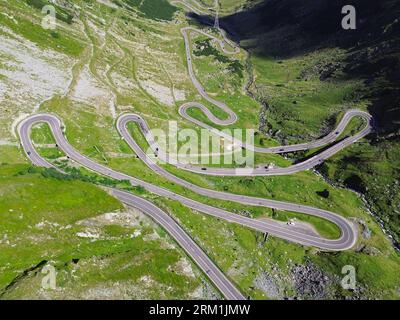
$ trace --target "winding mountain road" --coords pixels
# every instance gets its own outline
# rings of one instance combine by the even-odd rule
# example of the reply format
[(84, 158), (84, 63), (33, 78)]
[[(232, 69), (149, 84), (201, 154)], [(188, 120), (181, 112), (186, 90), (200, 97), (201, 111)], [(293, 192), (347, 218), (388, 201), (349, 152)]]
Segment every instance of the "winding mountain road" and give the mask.
[[(127, 130), (127, 123), (136, 121), (154, 152), (158, 154), (161, 160), (170, 163), (170, 157), (162, 151), (155, 141), (145, 120), (136, 114), (124, 114), (119, 117), (116, 124), (117, 129), (123, 138), (142, 161), (157, 174), (185, 188), (205, 197), (254, 206), (259, 206), (310, 215), (325, 219), (337, 225), (341, 232), (339, 239), (327, 239), (317, 235), (309, 234), (280, 222), (269, 219), (259, 220), (246, 217), (196, 201), (166, 189), (99, 164), (80, 153), (71, 146), (64, 135), (62, 122), (57, 116), (49, 114), (36, 114), (25, 119), (18, 125), (18, 132), (24, 151), (34, 165), (50, 168), (55, 167), (37, 153), (30, 137), (32, 126), (39, 123), (48, 123), (58, 147), (72, 160), (93, 171), (117, 180), (127, 180), (134, 186), (141, 186), (150, 192), (179, 202), (187, 207), (203, 213), (293, 242), (326, 250), (336, 251), (349, 249), (356, 243), (357, 231), (353, 224), (339, 214), (309, 206), (223, 192), (203, 188), (180, 178), (164, 169), (143, 151)], [(181, 29), (185, 42), (189, 75), (193, 84), (204, 99), (224, 111), (229, 117), (224, 120), (217, 118), (202, 103), (190, 102), (180, 106), (179, 112), (184, 118), (225, 138), (241, 148), (263, 153), (279, 153), (305, 150), (329, 145), (337, 140), (353, 117), (364, 118), (367, 125), (356, 134), (342, 139), (311, 158), (286, 168), (204, 168), (178, 163), (173, 164), (180, 169), (207, 175), (234, 176), (258, 176), (290, 174), (309, 169), (335, 154), (344, 148), (369, 134), (372, 129), (372, 118), (368, 113), (357, 110), (351, 110), (346, 113), (334, 131), (320, 139), (307, 143), (269, 148), (263, 148), (247, 144), (232, 138), (200, 121), (189, 116), (187, 110), (191, 108), (198, 108), (214, 123), (220, 125), (231, 125), (237, 121), (237, 116), (227, 105), (210, 97), (195, 76), (192, 63), (189, 32), (198, 32), (213, 38), (219, 43), (221, 50), (227, 54), (236, 54), (239, 49), (235, 47), (232, 51), (226, 49), (223, 41), (200, 30), (189, 27)], [(201, 249), (169, 215), (146, 200), (123, 191), (113, 189), (112, 193), (123, 202), (145, 212), (164, 228), (184, 249), (207, 275), (227, 299), (243, 299), (244, 297), (240, 292), (218, 268)]]
[(125, 204), (135, 207), (145, 213), (165, 229), (186, 252), (190, 256), (209, 278), (220, 291), (226, 299), (233, 300), (244, 300), (245, 298), (240, 292), (224, 274), (213, 262), (208, 256), (179, 225), (176, 221), (163, 211), (150, 202), (139, 197), (133, 195), (129, 193), (114, 189), (112, 190), (112, 194)]
[[(357, 231), (351, 223), (341, 216), (331, 212), (313, 207), (260, 198), (231, 194), (203, 188), (176, 177), (157, 165), (153, 165), (151, 159), (137, 146), (138, 155), (157, 173), (199, 194), (212, 198), (231, 201), (254, 206), (262, 206), (275, 209), (302, 213), (324, 218), (336, 224), (341, 229), (341, 236), (337, 239), (328, 239), (294, 230), (289, 226), (273, 220), (258, 220), (249, 218), (207, 205), (180, 195), (169, 190), (138, 179), (99, 164), (76, 151), (68, 142), (63, 133), (64, 126), (56, 116), (48, 114), (36, 114), (25, 119), (18, 125), (18, 131), (22, 146), (27, 156), (34, 165), (49, 168), (54, 168), (54, 166), (38, 154), (30, 137), (32, 126), (41, 123), (47, 123), (51, 129), (57, 145), (68, 157), (85, 167), (100, 174), (119, 180), (128, 180), (134, 186), (141, 186), (150, 192), (179, 202), (184, 206), (209, 215), (284, 239), (307, 246), (314, 246), (326, 250), (336, 251), (349, 249), (354, 245), (357, 237)], [(182, 246), (199, 266), (207, 262), (207, 266), (202, 268), (227, 299), (239, 299), (244, 298), (240, 293), (218, 269), (211, 261), (203, 256), (204, 252), (195, 248), (188, 235), (165, 213), (154, 206), (150, 206), (140, 198), (118, 190), (113, 190), (114, 195), (123, 202), (148, 214), (157, 222), (168, 231), (173, 238)], [(127, 140), (131, 139), (129, 145), (137, 143), (128, 135)], [(191, 242), (191, 247), (186, 245)]]
[[(284, 153), (323, 147), (332, 143), (342, 134), (351, 120), (355, 117), (360, 117), (365, 120), (365, 124), (364, 128), (354, 135), (345, 138), (306, 160), (284, 168), (278, 167), (272, 168), (265, 166), (242, 168), (224, 168), (200, 166), (179, 162), (179, 157), (167, 154), (156, 141), (147, 123), (140, 115), (131, 113), (121, 115), (117, 121), (117, 129), (121, 135), (135, 152), (147, 165), (153, 169), (157, 163), (149, 160), (150, 155), (146, 156), (132, 138), (127, 128), (129, 122), (137, 123), (152, 151), (153, 157), (157, 156), (157, 162), (168, 163), (180, 169), (204, 175), (221, 176), (265, 176), (286, 175), (308, 170), (316, 166), (345, 148), (361, 139), (370, 133), (372, 129), (372, 118), (368, 113), (357, 110), (349, 110), (344, 116), (334, 131), (320, 139), (307, 143), (292, 145), (267, 148), (256, 147), (252, 145), (248, 145), (237, 139), (220, 131), (213, 128), (208, 129), (213, 133), (223, 137), (227, 140), (231, 140), (233, 145), (256, 152), (269, 153)], [(166, 171), (162, 175), (167, 176)], [(158, 170), (162, 170), (161, 168), (157, 166)]]
[(62, 131), (63, 126), (61, 122), (56, 116), (48, 114), (38, 114), (29, 117), (22, 121), (18, 127), (18, 131), (23, 148), (31, 161), (34, 165), (50, 168), (55, 167), (39, 155), (34, 146), (30, 136), (32, 126), (41, 123), (47, 123), (53, 133), (57, 146), (71, 159), (89, 169), (102, 175), (118, 180), (127, 180), (134, 186), (141, 186), (150, 192), (177, 201), (188, 207), (204, 213), (260, 231), (294, 242), (309, 246), (314, 246), (326, 250), (345, 250), (350, 248), (355, 244), (357, 232), (348, 220), (337, 214), (324, 210), (308, 206), (267, 199), (229, 193), (203, 188), (175, 176), (159, 166), (143, 152), (132, 137), (128, 133), (124, 138), (137, 154), (153, 171), (169, 180), (203, 196), (211, 198), (235, 202), (252, 206), (260, 206), (279, 210), (295, 212), (316, 216), (330, 221), (336, 224), (341, 230), (341, 235), (339, 239), (327, 239), (297, 231), (282, 223), (272, 220), (257, 220), (239, 215), (195, 201), (166, 189), (109, 168), (96, 162), (81, 154), (69, 144)]

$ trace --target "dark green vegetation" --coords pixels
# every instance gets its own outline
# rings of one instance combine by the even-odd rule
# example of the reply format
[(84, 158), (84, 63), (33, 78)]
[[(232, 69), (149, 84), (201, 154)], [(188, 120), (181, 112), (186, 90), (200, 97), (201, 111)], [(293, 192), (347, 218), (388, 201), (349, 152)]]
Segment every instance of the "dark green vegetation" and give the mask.
[(202, 40), (196, 42), (197, 51), (196, 49), (193, 54), (197, 56), (213, 56), (217, 61), (228, 65), (228, 70), (233, 73), (237, 74), (241, 78), (243, 78), (243, 74), (244, 68), (242, 64), (241, 64), (239, 60), (233, 60), (222, 54), (222, 53), (210, 44), (210, 39)]
[[(176, 243), (170, 242), (163, 231), (153, 224), (124, 227), (119, 224), (107, 224), (92, 230), (79, 222), (104, 218), (106, 212), (121, 213), (121, 204), (99, 189), (99, 185), (123, 188), (150, 200), (174, 217), (227, 275), (245, 294), (257, 299), (293, 297), (307, 298), (297, 291), (293, 279), (293, 268), (312, 262), (333, 280), (328, 298), (398, 298), (400, 264), (399, 257), (373, 217), (367, 213), (361, 199), (353, 192), (332, 186), (311, 171), (289, 176), (246, 178), (208, 177), (192, 174), (166, 166), (167, 170), (195, 184), (212, 189), (310, 205), (336, 212), (354, 221), (361, 231), (356, 246), (348, 252), (328, 253), (269, 237), (266, 242), (260, 233), (195, 212), (176, 202), (150, 194), (142, 188), (130, 188), (126, 181), (118, 182), (101, 177), (68, 161), (56, 147), (47, 125), (33, 129), (33, 139), (42, 155), (68, 172), (66, 176), (54, 170), (31, 169), (22, 151), (13, 145), (0, 145), (0, 163), (10, 163), (0, 168), (1, 201), (4, 193), (8, 202), (0, 210), (7, 231), (0, 234), (0, 274), (6, 274), (3, 287), (10, 285), (3, 298), (42, 298), (43, 290), (38, 292), (42, 275), (39, 270), (47, 260), (54, 261), (59, 274), (58, 283), (61, 291), (45, 292), (45, 298), (102, 298), (106, 292), (112, 298), (189, 298), (205, 279), (194, 267), (194, 276), (179, 276), (177, 261), (184, 257)], [(0, 4), (8, 15), (0, 15), (5, 24), (23, 38), (32, 39), (40, 48), (57, 50), (75, 58), (71, 88), (66, 95), (55, 95), (40, 106), (39, 112), (51, 112), (64, 121), (66, 138), (76, 150), (97, 162), (199, 201), (258, 219), (270, 217), (284, 221), (295, 218), (312, 224), (325, 237), (338, 237), (338, 228), (323, 220), (288, 212), (281, 212), (202, 197), (157, 175), (138, 160), (115, 130), (115, 121), (109, 109), (109, 95), (97, 100), (83, 101), (73, 94), (81, 76), (97, 84), (88, 90), (96, 91), (99, 86), (116, 94), (116, 113), (135, 112), (143, 116), (152, 128), (164, 128), (168, 120), (177, 120), (180, 127), (193, 128), (192, 124), (182, 120), (176, 111), (183, 101), (201, 101), (187, 76), (186, 57), (180, 28), (188, 26), (189, 22), (181, 10), (176, 12), (173, 21), (147, 17), (133, 1), (129, 9), (121, 0), (118, 9), (92, 0), (61, 0), (56, 3), (77, 4), (81, 9), (72, 24), (61, 22), (55, 34), (40, 29), (41, 12), (22, 0), (11, 0)], [(246, 52), (228, 57), (247, 67), (253, 64), (257, 90), (263, 100), (276, 103), (275, 114), (265, 114), (266, 119), (277, 120), (264, 131), (273, 130), (266, 138), (260, 129), (256, 139), (266, 145), (278, 145), (271, 136), (290, 141), (305, 140), (320, 134), (321, 122), (329, 129), (338, 119), (337, 113), (348, 107), (367, 108), (368, 99), (353, 100), (352, 93), (366, 86), (357, 79), (342, 81), (321, 80), (314, 65), (332, 63), (348, 53), (341, 49), (312, 51), (309, 56), (267, 57), (260, 53), (246, 63)], [(243, 69), (243, 79), (231, 69), (217, 46), (213, 52), (206, 50), (204, 55), (192, 55), (196, 74), (210, 95), (230, 106), (239, 116), (237, 128), (253, 128), (259, 125), (259, 104), (243, 91), (249, 77)], [(175, 88), (185, 93), (185, 98), (168, 107), (144, 89), (144, 79), (150, 79), (170, 89)], [(357, 268), (357, 292), (343, 291), (340, 286), (341, 268), (349, 263)], [(270, 274), (280, 289), (278, 295), (260, 289), (255, 280), (265, 273)], [(257, 161), (286, 166), (293, 162), (276, 155), (259, 155)], [(138, 129), (132, 128), (134, 136), (143, 145), (143, 139)], [(236, 7), (238, 0), (220, 0), (232, 7)], [(351, 123), (346, 134), (358, 127), (358, 123)], [(126, 292), (125, 297), (114, 291), (117, 286)], [(195, 35), (190, 39), (203, 41), (206, 37)], [(277, 119), (291, 111), (290, 118)], [(162, 1), (150, 1), (155, 5), (161, 5)], [(140, 230), (142, 235), (132, 238)]]
[[(379, 297), (396, 298), (395, 288), (399, 285), (395, 275), (398, 269), (399, 259), (372, 218), (364, 214), (359, 199), (350, 193), (330, 187), (328, 200), (320, 198), (318, 202), (314, 193), (323, 190), (326, 185), (321, 181), (313, 181), (312, 173), (303, 173), (299, 176), (276, 177), (267, 179), (259, 178), (240, 178), (229, 180), (216, 178), (208, 182), (203, 178), (180, 172), (175, 172), (187, 180), (203, 185), (211, 183), (218, 189), (236, 193), (248, 194), (288, 200), (311, 204), (355, 216), (366, 223), (371, 236), (368, 240), (361, 236), (355, 252), (345, 253), (323, 253), (311, 248), (306, 248), (271, 237), (265, 244), (261, 234), (233, 224), (228, 223), (200, 214), (195, 213), (176, 202), (163, 199), (138, 189), (131, 190), (151, 200), (175, 217), (216, 262), (244, 291), (255, 298), (266, 298), (265, 294), (254, 286), (254, 278), (263, 270), (279, 267), (279, 278), (283, 279), (280, 285), (287, 286), (282, 293), (283, 297), (296, 295), (289, 280), (292, 268), (297, 264), (302, 264), (311, 261), (329, 272), (331, 276), (340, 276), (344, 263), (352, 263), (360, 273), (358, 279), (360, 286), (368, 286), (369, 290), (363, 289), (362, 296), (378, 295)], [(267, 210), (259, 210), (229, 203), (221, 203), (215, 200), (203, 199), (168, 182), (146, 169), (140, 161), (133, 159), (123, 162), (115, 159), (107, 165), (114, 168), (166, 187), (195, 199), (230, 210), (239, 214), (249, 214), (256, 217), (265, 215)], [(305, 221), (311, 222), (325, 235), (334, 235), (337, 230), (333, 230), (323, 222), (305, 217)], [(352, 296), (360, 296), (360, 294), (341, 290), (337, 280), (334, 285), (335, 297)], [(295, 217), (291, 213), (271, 212), (274, 218), (284, 220)], [(67, 131), (76, 134), (79, 129), (70, 124)], [(36, 137), (46, 136), (46, 125), (40, 128), (43, 134), (36, 133)], [(86, 169), (76, 176), (90, 176)], [(380, 277), (373, 277), (373, 274), (383, 273)], [(344, 205), (343, 209), (338, 209), (336, 205)], [(96, 160), (102, 162), (101, 158)]]
[[(9, 28), (18, 34), (31, 41), (43, 48), (50, 48), (74, 57), (79, 56), (83, 51), (85, 46), (82, 40), (72, 36), (63, 29), (58, 28), (57, 31), (51, 30), (46, 30), (41, 27), (41, 25), (34, 23), (29, 19), (19, 16), (12, 17), (5, 15), (0, 15), (0, 24)], [(28, 7), (26, 2), (20, 1), (14, 1), (11, 3), (2, 3), (1, 5), (11, 10), (19, 10), (23, 13), (27, 6), (34, 14), (41, 14), (41, 8), (36, 1), (34, 5)], [(71, 18), (65, 18), (69, 11), (64, 11), (57, 7), (56, 9), (58, 13), (57, 18), (64, 21), (69, 22)]]
[(400, 183), (399, 179), (400, 175), (400, 168), (399, 164), (400, 154), (400, 143), (391, 141), (380, 141), (380, 143), (371, 145), (367, 144), (358, 144), (351, 147), (342, 154), (330, 159), (318, 168), (327, 177), (332, 180), (366, 195), (368, 202), (372, 209), (383, 221), (386, 227), (392, 231), (397, 243), (400, 239)]
[(73, 13), (64, 8), (58, 7), (60, 6), (55, 6), (53, 2), (51, 2), (43, 0), (26, 0), (27, 4), (39, 10), (41, 10), (47, 5), (51, 5), (55, 7), (56, 9), (56, 18), (68, 24), (72, 24), (73, 18)]
[[(170, 21), (172, 20), (175, 14), (178, 9), (170, 4), (167, 0), (121, 0), (126, 4), (139, 10), (140, 14), (144, 17), (150, 19)], [(121, 6), (120, 1), (112, 1), (117, 4)]]
[[(337, 184), (353, 189), (364, 194), (370, 206), (392, 232), (396, 240), (400, 241), (400, 162), (399, 157), (400, 107), (400, 79), (398, 71), (400, 67), (400, 5), (398, 1), (352, 1), (357, 11), (357, 30), (346, 31), (341, 28), (341, 8), (347, 1), (324, 1), (266, 0), (254, 8), (223, 18), (221, 22), (252, 52), (252, 62), (256, 79), (250, 90), (265, 106), (262, 116), (261, 129), (269, 136), (277, 138), (284, 143), (305, 141), (322, 135), (333, 127), (345, 109), (360, 108), (368, 110), (374, 117), (375, 132), (369, 136), (367, 142), (354, 145), (327, 162), (320, 169), (323, 174)], [(302, 158), (304, 154), (291, 155), (297, 160)]]
[[(0, 226), (0, 298), (6, 299), (28, 297), (34, 298), (43, 297), (41, 291), (41, 268), (48, 263), (56, 267), (58, 274), (57, 285), (68, 292), (47, 292), (54, 298), (83, 298), (93, 291), (91, 298), (101, 298), (101, 291), (96, 294), (96, 287), (110, 288), (110, 282), (117, 283), (127, 291), (131, 291), (129, 296), (111, 292), (114, 297), (125, 298), (160, 298), (184, 298), (189, 291), (194, 291), (200, 283), (198, 279), (176, 272), (171, 274), (170, 270), (181, 258), (182, 253), (174, 249), (163, 247), (159, 245), (166, 242), (165, 233), (158, 229), (159, 237), (152, 240), (145, 239), (155, 231), (148, 224), (138, 221), (136, 226), (121, 226), (116, 223), (108, 223), (90, 230), (79, 222), (109, 212), (119, 212), (122, 208), (121, 204), (105, 192), (91, 184), (80, 181), (75, 178), (63, 178), (51, 170), (40, 169), (22, 165), (0, 165), (0, 218), (2, 222)], [(152, 283), (151, 287), (143, 283), (143, 277)], [(91, 233), (100, 234), (94, 238), (86, 235)], [(133, 232), (138, 236), (132, 237)]]
[[(371, 224), (372, 218), (368, 218), (367, 223), (373, 236), (369, 239), (362, 239), (357, 253), (323, 253), (310, 248), (306, 248), (277, 239), (271, 238), (264, 244), (263, 235), (233, 224), (227, 224), (223, 221), (200, 214), (194, 213), (177, 202), (171, 201), (149, 194), (142, 189), (134, 188), (132, 192), (143, 195), (174, 216), (218, 264), (225, 271), (232, 276), (235, 281), (248, 294), (255, 298), (265, 298), (264, 294), (252, 284), (254, 277), (262, 270), (279, 267), (280, 276), (284, 286), (289, 286), (281, 293), (285, 296), (292, 296), (297, 294), (291, 288), (290, 282), (286, 282), (294, 265), (311, 261), (327, 271), (332, 275), (339, 275), (343, 265), (349, 263), (355, 266), (359, 272), (357, 279), (362, 288), (368, 284), (370, 292), (364, 289), (362, 294), (368, 296), (372, 291), (380, 297), (392, 298), (396, 297), (394, 289), (399, 284), (396, 275), (399, 265), (398, 256), (393, 253), (392, 249), (375, 224)], [(54, 176), (56, 180), (62, 182), (63, 180), (74, 181), (71, 177), (66, 177), (56, 174), (53, 170), (31, 169), (24, 167), (22, 171), (15, 172), (19, 176), (24, 176), (29, 172), (36, 172), (43, 176)], [(76, 179), (85, 180), (92, 176), (93, 182), (101, 183), (102, 179), (86, 170), (73, 170)], [(33, 281), (35, 284), (38, 280), (28, 279), (22, 282), (21, 289), (17, 288), (4, 297), (16, 297)], [(353, 296), (351, 292), (341, 291), (338, 281), (334, 284), (336, 297)], [(98, 283), (97, 276), (89, 274), (89, 278), (85, 278), (85, 285)], [(103, 276), (108, 279), (118, 280), (121, 274), (109, 275), (105, 270)], [(291, 217), (289, 213), (278, 213), (272, 213), (275, 219), (282, 219), (284, 215)], [(68, 289), (71, 284), (70, 279), (66, 277), (60, 283)], [(70, 262), (59, 270), (69, 270), (74, 269), (74, 263)], [(131, 243), (132, 247), (127, 256), (132, 252), (136, 252), (137, 243)], [(89, 258), (72, 256), (70, 260), (77, 259), (84, 261)], [(255, 184), (251, 179), (244, 179), (243, 184)], [(71, 291), (72, 296), (76, 295), (79, 291)], [(142, 266), (135, 269), (138, 273)], [(124, 276), (131, 276), (125, 272)], [(111, 256), (118, 257), (117, 253)], [(153, 248), (150, 252), (154, 254)]]

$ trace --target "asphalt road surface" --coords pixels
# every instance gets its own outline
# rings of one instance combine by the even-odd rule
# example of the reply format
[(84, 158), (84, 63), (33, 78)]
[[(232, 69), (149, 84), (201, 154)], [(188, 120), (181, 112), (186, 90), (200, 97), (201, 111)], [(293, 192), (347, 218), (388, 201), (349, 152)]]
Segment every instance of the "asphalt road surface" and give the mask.
[[(25, 153), (34, 165), (50, 168), (55, 167), (38, 154), (30, 138), (31, 129), (34, 124), (47, 123), (50, 127), (58, 147), (71, 159), (85, 167), (105, 176), (119, 180), (129, 180), (133, 186), (141, 186), (150, 192), (177, 201), (190, 208), (209, 215), (284, 239), (307, 246), (314, 246), (326, 250), (336, 251), (349, 249), (354, 245), (357, 237), (357, 231), (351, 223), (339, 215), (322, 209), (296, 204), (259, 198), (226, 193), (202, 188), (174, 176), (157, 166), (152, 169), (159, 174), (168, 173), (165, 177), (180, 184), (193, 191), (208, 197), (236, 202), (254, 206), (262, 206), (282, 210), (302, 213), (320, 217), (335, 223), (341, 229), (341, 236), (337, 239), (328, 239), (294, 230), (288, 225), (272, 220), (258, 220), (246, 217), (204, 204), (182, 196), (171, 191), (106, 167), (82, 155), (71, 146), (64, 136), (62, 123), (56, 116), (48, 114), (36, 114), (25, 119), (18, 125), (18, 133)], [(227, 285), (228, 280), (222, 273), (215, 271), (219, 269), (209, 259), (205, 260), (202, 253), (187, 247), (188, 243), (181, 243), (181, 238), (188, 241), (189, 236), (175, 223), (174, 232), (171, 233), (171, 225), (172, 221), (168, 215), (154, 206), (142, 205), (138, 197), (128, 197), (127, 193), (114, 190), (114, 194), (123, 202), (140, 209), (155, 219), (161, 226), (165, 228), (176, 241), (181, 244), (191, 257), (210, 277), (222, 294), (228, 299), (243, 298), (233, 284)], [(141, 155), (146, 163), (151, 160), (144, 153)], [(207, 267), (201, 267), (207, 261)], [(207, 270), (214, 270), (210, 274)]]
[[(30, 138), (32, 126), (39, 123), (47, 123), (50, 127), (59, 148), (72, 160), (93, 171), (117, 180), (128, 180), (134, 186), (141, 186), (150, 192), (177, 201), (194, 210), (293, 242), (332, 251), (347, 250), (355, 244), (357, 237), (357, 231), (351, 222), (340, 215), (329, 211), (303, 205), (221, 192), (200, 187), (177, 177), (158, 165), (158, 159), (169, 163), (171, 159), (156, 143), (145, 120), (136, 114), (124, 114), (117, 120), (117, 129), (123, 138), (137, 155), (151, 170), (169, 180), (205, 197), (235, 202), (246, 205), (264, 207), (316, 216), (332, 222), (340, 228), (341, 234), (338, 239), (326, 239), (320, 236), (310, 234), (283, 223), (269, 219), (263, 220), (252, 219), (201, 203), (180, 195), (171, 191), (101, 165), (81, 154), (70, 145), (64, 135), (62, 122), (55, 116), (50, 114), (36, 114), (25, 119), (18, 125), (18, 131), (24, 151), (34, 165), (50, 168), (55, 167), (38, 154)], [(196, 102), (189, 102), (180, 107), (179, 112), (184, 118), (220, 136), (231, 140), (236, 147), (262, 153), (283, 153), (310, 149), (330, 145), (326, 149), (309, 159), (286, 168), (267, 168), (262, 166), (255, 168), (221, 168), (199, 167), (179, 163), (174, 163), (178, 168), (202, 174), (228, 176), (253, 176), (290, 174), (309, 169), (335, 154), (344, 148), (369, 134), (372, 128), (372, 119), (369, 114), (358, 110), (351, 110), (346, 113), (336, 129), (323, 138), (307, 143), (269, 148), (263, 148), (249, 145), (232, 138), (200, 121), (189, 116), (187, 112), (188, 108), (198, 108), (214, 123), (220, 125), (231, 125), (237, 121), (237, 116), (227, 105), (210, 97), (196, 77), (193, 69), (189, 36), (190, 32), (200, 33), (214, 39), (225, 54), (235, 54), (240, 50), (227, 39), (224, 31), (220, 30), (224, 40), (219, 39), (200, 30), (190, 27), (181, 29), (185, 43), (189, 76), (193, 84), (203, 98), (222, 110), (228, 115), (227, 119), (222, 120), (214, 116), (206, 106)], [(206, 274), (227, 299), (243, 299), (243, 296), (201, 249), (170, 216), (146, 200), (125, 192), (113, 189), (113, 194), (123, 202), (146, 213), (164, 228), (183, 248)], [(131, 121), (138, 123), (154, 153), (158, 155), (157, 162), (144, 152), (129, 133), (126, 126)], [(360, 117), (366, 120), (365, 127), (355, 134), (334, 143), (353, 117)], [(226, 49), (225, 43), (228, 43), (232, 50)]]
[(337, 214), (325, 210), (303, 205), (247, 196), (222, 192), (203, 188), (179, 178), (170, 173), (156, 164), (143, 152), (130, 135), (123, 136), (130, 146), (134, 146), (138, 156), (156, 173), (163, 176), (169, 180), (203, 196), (211, 198), (235, 202), (252, 206), (261, 206), (286, 211), (308, 214), (328, 220), (336, 224), (341, 229), (341, 237), (337, 239), (327, 239), (306, 234), (292, 230), (289, 226), (272, 220), (262, 221), (249, 218), (225, 211), (187, 198), (166, 189), (114, 170), (95, 162), (81, 154), (72, 147), (64, 136), (62, 123), (56, 116), (48, 114), (37, 114), (27, 118), (20, 123), (18, 130), (22, 145), (27, 155), (33, 164), (44, 167), (54, 167), (39, 155), (35, 149), (30, 137), (31, 128), (34, 124), (45, 123), (49, 125), (58, 146), (69, 158), (89, 169), (105, 176), (119, 180), (129, 180), (133, 186), (141, 186), (152, 193), (178, 201), (184, 205), (201, 212), (263, 232), (294, 242), (327, 250), (345, 250), (350, 248), (355, 244), (357, 234), (352, 225), (348, 220)]
[[(226, 54), (236, 54), (239, 50), (236, 46), (233, 51), (225, 50), (225, 40), (221, 40), (201, 30), (191, 27), (181, 28), (185, 43), (186, 56), (189, 76), (194, 86), (202, 97), (207, 101), (226, 113), (228, 117), (222, 120), (217, 117), (204, 105), (198, 102), (189, 102), (182, 105), (179, 109), (179, 113), (182, 117), (195, 124), (201, 127), (209, 130), (213, 133), (231, 141), (236, 146), (259, 153), (284, 153), (311, 149), (325, 146), (335, 141), (344, 130), (352, 118), (357, 117), (363, 118), (366, 123), (365, 127), (355, 135), (342, 140), (335, 146), (313, 158), (296, 166), (292, 166), (291, 171), (276, 169), (272, 171), (260, 169), (256, 171), (257, 175), (272, 175), (292, 173), (306, 170), (316, 165), (319, 161), (331, 156), (344, 148), (369, 134), (372, 129), (372, 118), (369, 113), (358, 110), (349, 110), (345, 114), (335, 130), (322, 138), (311, 142), (291, 145), (266, 148), (249, 145), (222, 132), (189, 115), (188, 110), (192, 108), (196, 108), (202, 111), (211, 122), (217, 125), (224, 126), (231, 125), (237, 122), (237, 115), (224, 103), (209, 96), (200, 82), (196, 77), (194, 72), (191, 51), (191, 44), (189, 36), (190, 32), (195, 32), (206, 36), (212, 39), (218, 43), (222, 51)], [(220, 170), (214, 169), (213, 174), (218, 175), (219, 171), (221, 175), (237, 175), (237, 172), (231, 171), (224, 169)], [(187, 167), (181, 169), (196, 171), (196, 169)]]
[(133, 195), (129, 193), (114, 189), (112, 192), (121, 202), (134, 207), (145, 213), (165, 229), (186, 252), (196, 263), (222, 293), (226, 299), (233, 300), (244, 300), (245, 298), (241, 293), (198, 245), (193, 240), (179, 225), (176, 221), (163, 211), (150, 202), (139, 197)]
[[(127, 129), (127, 125), (130, 121), (137, 123), (152, 150), (152, 154), (148, 154), (147, 158), (151, 157), (156, 163), (162, 162), (171, 164), (180, 169), (204, 175), (223, 176), (263, 176), (286, 175), (308, 170), (316, 166), (345, 148), (361, 139), (370, 133), (372, 129), (372, 118), (368, 113), (357, 110), (349, 110), (344, 116), (334, 131), (320, 139), (307, 143), (286, 146), (282, 146), (267, 148), (263, 148), (247, 145), (241, 141), (228, 136), (222, 132), (213, 128), (206, 128), (217, 135), (222, 136), (226, 139), (232, 139), (232, 143), (242, 149), (250, 149), (251, 152), (276, 153), (284, 153), (311, 149), (325, 146), (333, 143), (343, 132), (350, 121), (355, 117), (360, 117), (365, 120), (365, 124), (364, 128), (354, 135), (348, 136), (308, 159), (285, 168), (277, 167), (271, 167), (263, 165), (257, 167), (239, 168), (223, 168), (192, 165), (189, 163), (181, 163), (179, 157), (170, 155), (160, 147), (153, 136), (149, 127), (144, 119), (139, 115), (131, 113), (121, 115), (117, 121), (117, 129), (121, 135), (128, 143), (135, 152), (144, 161), (150, 166), (144, 154), (138, 150), (141, 149), (132, 139)], [(154, 167), (155, 163), (153, 161), (151, 166)]]

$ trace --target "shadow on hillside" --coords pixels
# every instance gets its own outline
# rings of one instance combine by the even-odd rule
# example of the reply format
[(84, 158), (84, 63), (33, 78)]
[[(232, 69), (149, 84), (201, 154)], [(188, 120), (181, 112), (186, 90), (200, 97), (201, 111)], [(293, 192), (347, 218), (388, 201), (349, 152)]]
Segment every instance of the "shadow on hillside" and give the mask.
[[(374, 116), (380, 132), (385, 134), (400, 132), (400, 1), (392, 0), (265, 0), (258, 5), (220, 19), (220, 25), (230, 34), (231, 38), (256, 55), (288, 58), (301, 54), (305, 54), (321, 48), (338, 47), (348, 50), (349, 54), (342, 66), (342, 70), (346, 79), (364, 78), (366, 87), (360, 94), (373, 102), (369, 109)], [(354, 5), (357, 13), (357, 30), (343, 30), (341, 26), (342, 15), (341, 10), (343, 6), (349, 4)], [(214, 20), (210, 17), (191, 14), (191, 18), (205, 25), (213, 25)]]

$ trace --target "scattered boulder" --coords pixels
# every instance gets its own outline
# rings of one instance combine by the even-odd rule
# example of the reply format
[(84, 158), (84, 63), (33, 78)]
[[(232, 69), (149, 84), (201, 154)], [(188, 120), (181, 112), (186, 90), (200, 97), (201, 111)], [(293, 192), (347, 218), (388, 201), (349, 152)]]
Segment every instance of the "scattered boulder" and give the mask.
[(358, 219), (358, 221), (362, 228), (362, 237), (365, 239), (370, 239), (372, 235), (372, 231), (369, 228), (364, 220)]
[(333, 284), (333, 280), (319, 268), (315, 265), (310, 262), (301, 265), (297, 264), (293, 267), (291, 271), (295, 289), (299, 297), (306, 299), (311, 299), (320, 300), (329, 298), (329, 287)]
[(328, 198), (330, 194), (329, 191), (330, 190), (325, 189), (322, 191), (316, 191), (316, 194), (324, 198)]
[(372, 256), (377, 256), (382, 254), (379, 249), (376, 248), (371, 246), (365, 246), (361, 251), (362, 253)]
[(281, 299), (282, 297), (282, 291), (278, 285), (277, 284), (275, 279), (268, 272), (264, 271), (263, 271), (255, 278), (254, 282), (254, 286), (263, 292), (268, 298), (275, 299)]

